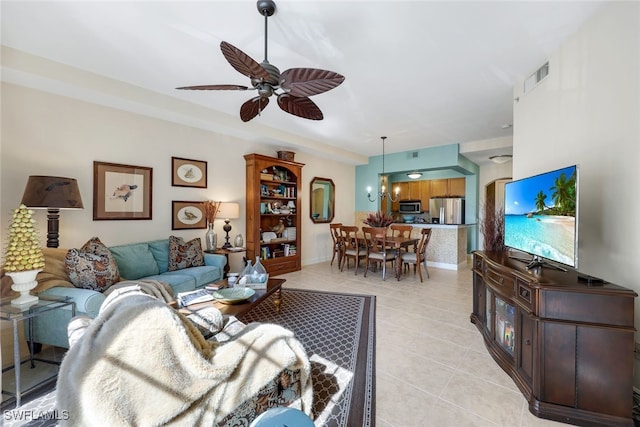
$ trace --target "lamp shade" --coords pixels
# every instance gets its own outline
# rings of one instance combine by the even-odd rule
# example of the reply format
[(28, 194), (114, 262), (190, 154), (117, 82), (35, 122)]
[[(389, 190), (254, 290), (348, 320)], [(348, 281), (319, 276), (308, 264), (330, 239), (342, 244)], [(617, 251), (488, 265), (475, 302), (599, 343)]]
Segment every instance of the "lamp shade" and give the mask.
[(239, 204), (234, 202), (221, 202), (217, 215), (218, 218), (225, 219), (238, 219), (240, 216), (240, 211)]
[(25, 189), (21, 203), (30, 208), (41, 209), (45, 209), (49, 208), (56, 209), (83, 209), (83, 204), (76, 179), (71, 178), (47, 176), (29, 176)]

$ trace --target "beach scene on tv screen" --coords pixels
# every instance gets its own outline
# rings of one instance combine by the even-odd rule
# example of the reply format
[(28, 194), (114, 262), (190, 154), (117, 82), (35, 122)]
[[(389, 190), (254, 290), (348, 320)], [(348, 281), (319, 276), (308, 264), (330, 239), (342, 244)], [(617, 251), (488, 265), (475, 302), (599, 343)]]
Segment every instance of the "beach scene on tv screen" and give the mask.
[(573, 166), (551, 172), (508, 183), (505, 188), (505, 246), (520, 250), (568, 265), (575, 266), (576, 222), (576, 167)]

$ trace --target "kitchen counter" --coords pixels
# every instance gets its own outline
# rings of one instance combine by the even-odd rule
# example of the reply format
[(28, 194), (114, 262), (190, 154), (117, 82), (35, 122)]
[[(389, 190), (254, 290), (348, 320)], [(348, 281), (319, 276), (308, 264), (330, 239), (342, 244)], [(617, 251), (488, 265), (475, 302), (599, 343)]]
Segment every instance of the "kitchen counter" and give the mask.
[(443, 224), (413, 223), (412, 236), (419, 237), (423, 228), (430, 228), (433, 230), (429, 244), (427, 248), (427, 262), (428, 266), (452, 270), (459, 270), (467, 267), (467, 227), (471, 224)]
[[(431, 239), (427, 248), (427, 262), (429, 267), (440, 268), (451, 270), (459, 270), (467, 268), (467, 228), (476, 224), (460, 224), (462, 225), (448, 224), (414, 223), (406, 223), (413, 226), (412, 237), (421, 238), (421, 228), (429, 228), (433, 229)], [(371, 212), (366, 211), (356, 212), (356, 224), (360, 227), (364, 226), (363, 222)]]
[(403, 224), (412, 225), (413, 227), (426, 228), (456, 228), (467, 227), (471, 224), (443, 224), (421, 223), (408, 223), (404, 222), (406, 223), (397, 223), (399, 224)]

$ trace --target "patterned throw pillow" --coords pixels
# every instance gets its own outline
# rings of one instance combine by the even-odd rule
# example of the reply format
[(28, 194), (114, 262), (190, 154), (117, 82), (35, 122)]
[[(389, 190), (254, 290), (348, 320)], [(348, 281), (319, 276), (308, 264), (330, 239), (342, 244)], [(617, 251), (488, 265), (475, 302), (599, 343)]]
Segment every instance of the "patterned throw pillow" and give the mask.
[(118, 282), (119, 278), (119, 272), (117, 264), (114, 258), (109, 250), (97, 237), (93, 237), (79, 249), (70, 249), (65, 259), (65, 269), (71, 281), (76, 287), (94, 290), (101, 293), (114, 283)]
[(169, 260), (168, 271), (173, 271), (187, 268), (195, 266), (204, 266), (204, 258), (201, 246), (201, 242), (200, 238), (193, 239), (185, 243), (181, 237), (170, 236), (169, 241)]

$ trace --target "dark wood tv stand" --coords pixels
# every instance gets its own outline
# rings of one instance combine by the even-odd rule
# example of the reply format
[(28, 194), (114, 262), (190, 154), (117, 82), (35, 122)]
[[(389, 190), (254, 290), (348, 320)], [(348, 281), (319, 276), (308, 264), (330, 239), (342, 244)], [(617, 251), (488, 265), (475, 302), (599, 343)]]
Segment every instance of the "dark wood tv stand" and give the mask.
[(473, 309), (471, 320), (483, 335), (486, 347), (496, 362), (510, 375), (529, 403), (529, 411), (539, 417), (582, 426), (632, 426), (634, 338), (634, 298), (638, 295), (631, 290), (606, 282), (591, 287), (573, 271), (564, 272), (544, 269), (526, 270), (526, 263), (508, 258), (507, 253), (474, 252), (473, 265)]

